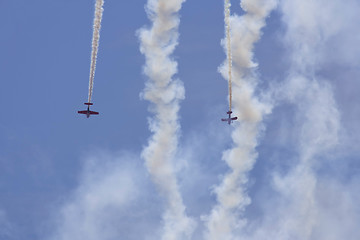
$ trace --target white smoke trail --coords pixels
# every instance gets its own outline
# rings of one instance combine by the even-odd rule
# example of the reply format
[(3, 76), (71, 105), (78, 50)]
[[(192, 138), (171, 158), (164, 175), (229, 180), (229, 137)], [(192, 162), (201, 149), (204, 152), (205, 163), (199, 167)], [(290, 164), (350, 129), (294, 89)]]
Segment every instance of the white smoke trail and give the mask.
[(225, 0), (225, 4), (224, 8), (225, 12), (224, 11), (225, 18), (226, 38), (227, 55), (228, 65), (228, 82), (229, 100), (229, 111), (232, 111), (232, 61), (231, 42), (230, 22), (230, 6), (231, 8), (230, 0)]
[(91, 58), (90, 74), (89, 79), (89, 85), (88, 102), (90, 103), (92, 98), (93, 90), (93, 86), (96, 67), (96, 62), (97, 58), (98, 50), (100, 35), (101, 23), (102, 19), (103, 11), (104, 0), (96, 0), (95, 9), (95, 15), (93, 27), (92, 49)]
[(185, 0), (149, 0), (146, 8), (149, 19), (153, 22), (150, 29), (144, 28), (139, 31), (139, 35), (141, 42), (141, 52), (146, 56), (146, 63), (144, 69), (145, 74), (149, 77), (143, 95), (144, 99), (150, 101), (151, 105), (150, 110), (155, 116), (150, 121), (150, 129), (153, 133), (148, 145), (143, 151), (142, 155), (146, 162), (147, 169), (162, 195), (166, 198), (167, 208), (163, 217), (164, 223), (164, 231), (162, 237), (163, 240), (179, 240), (190, 239), (194, 226), (193, 221), (186, 216), (185, 209), (179, 190), (172, 161), (177, 150), (179, 130), (180, 128), (178, 120), (179, 103), (184, 97), (184, 88), (182, 82), (172, 78), (177, 71), (177, 63), (170, 58), (178, 42), (178, 29), (180, 21), (178, 13), (182, 5)]
[[(233, 71), (234, 75), (233, 84), (233, 93), (234, 97), (233, 101), (235, 113), (238, 113), (240, 125), (237, 125), (232, 134), (232, 138), (235, 146), (223, 153), (223, 159), (231, 167), (231, 172), (224, 176), (223, 182), (215, 189), (218, 203), (213, 209), (207, 220), (207, 231), (204, 238), (211, 240), (231, 240), (235, 238), (236, 233), (245, 223), (245, 219), (239, 219), (239, 215), (251, 201), (246, 192), (246, 187), (248, 180), (248, 172), (252, 169), (257, 157), (256, 148), (258, 135), (261, 128), (261, 123), (263, 115), (267, 110), (264, 104), (261, 104), (254, 95), (254, 92), (257, 82), (251, 73), (256, 64), (252, 62), (254, 44), (260, 39), (261, 34), (261, 30), (265, 25), (265, 20), (271, 11), (277, 4), (277, 0), (241, 0), (241, 6), (246, 13), (243, 17), (232, 16), (230, 20), (232, 33), (233, 64), (234, 62)], [(227, 76), (226, 63), (219, 69), (225, 78)]]

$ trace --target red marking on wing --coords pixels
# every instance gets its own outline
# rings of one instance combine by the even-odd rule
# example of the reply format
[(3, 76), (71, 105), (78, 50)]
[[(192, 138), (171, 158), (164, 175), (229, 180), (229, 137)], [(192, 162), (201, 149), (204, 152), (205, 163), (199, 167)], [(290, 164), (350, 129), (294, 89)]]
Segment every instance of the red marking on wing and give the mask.
[(92, 115), (98, 115), (100, 113), (98, 112), (92, 111), (88, 112)]
[(87, 114), (87, 111), (78, 111), (79, 114)]

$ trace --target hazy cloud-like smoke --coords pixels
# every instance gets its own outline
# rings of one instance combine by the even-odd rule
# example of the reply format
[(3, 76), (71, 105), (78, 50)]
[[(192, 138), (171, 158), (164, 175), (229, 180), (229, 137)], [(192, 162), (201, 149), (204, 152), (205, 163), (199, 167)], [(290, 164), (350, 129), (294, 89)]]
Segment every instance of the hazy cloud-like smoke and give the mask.
[(357, 239), (360, 231), (351, 223), (360, 221), (360, 209), (355, 204), (360, 197), (354, 191), (359, 185), (359, 178), (350, 177), (346, 181), (349, 185), (344, 184), (336, 175), (329, 173), (325, 174), (321, 171), (328, 166), (329, 162), (340, 166), (344, 161), (335, 153), (340, 141), (340, 134), (343, 128), (339, 111), (331, 81), (324, 78), (320, 73), (327, 71), (329, 62), (326, 58), (329, 53), (328, 47), (331, 40), (341, 33), (343, 25), (347, 20), (346, 14), (347, 8), (341, 8), (343, 2), (336, 0), (327, 1), (319, 0), (281, 0), (280, 5), (283, 20), (286, 30), (284, 37), (284, 42), (290, 57), (291, 68), (286, 81), (275, 87), (275, 98), (279, 100), (278, 105), (292, 103), (296, 111), (295, 116), (288, 116), (286, 121), (292, 121), (293, 128), (291, 130), (297, 138), (288, 140), (294, 141), (296, 160), (292, 166), (288, 167), (286, 172), (280, 171), (274, 172), (272, 185), (275, 191), (274, 196), (265, 203), (263, 218), (246, 239), (274, 239), (285, 240), (290, 239), (299, 240), (306, 239), (310, 240), (321, 239)]
[[(130, 160), (134, 161), (136, 158), (130, 155), (124, 154), (118, 156), (107, 153), (94, 154), (93, 152), (92, 156), (86, 159), (85, 167), (79, 181), (79, 185), (76, 190), (64, 199), (65, 201), (54, 217), (55, 230), (50, 238), (46, 239), (59, 240), (71, 239), (76, 240), (84, 239), (93, 240), (97, 239), (105, 240), (109, 240), (119, 236), (119, 229), (122, 229), (121, 222), (122, 216), (135, 200), (140, 196), (139, 187), (137, 182), (138, 174), (134, 169), (136, 168), (128, 164)], [(120, 234), (127, 236), (124, 231)], [(128, 217), (127, 221), (132, 221)]]
[(295, 120), (298, 125), (298, 149), (299, 157), (297, 165), (286, 174), (275, 174), (274, 183), (275, 188), (286, 201), (282, 207), (285, 214), (279, 217), (279, 223), (282, 227), (275, 237), (279, 239), (312, 239), (313, 233), (318, 221), (318, 212), (319, 207), (316, 194), (318, 188), (317, 183), (318, 179), (315, 168), (324, 154), (332, 150), (338, 144), (338, 135), (340, 128), (340, 117), (334, 97), (331, 85), (325, 81), (319, 79), (316, 72), (321, 66), (320, 62), (321, 56), (321, 47), (332, 34), (336, 33), (336, 26), (329, 27), (325, 23), (330, 16), (326, 14), (317, 14), (317, 9), (328, 4), (321, 1), (281, 1), (281, 8), (287, 29), (285, 40), (291, 52), (292, 68), (287, 81), (280, 90), (287, 100), (296, 105), (297, 113)]
[(164, 225), (163, 240), (190, 239), (194, 226), (194, 222), (186, 216), (185, 209), (176, 178), (173, 162), (177, 149), (180, 126), (178, 120), (179, 103), (184, 97), (184, 88), (182, 82), (173, 78), (177, 71), (177, 63), (170, 57), (178, 43), (178, 30), (180, 19), (178, 14), (184, 1), (185, 0), (149, 0), (146, 7), (149, 19), (153, 22), (151, 28), (144, 28), (139, 31), (139, 37), (141, 41), (141, 52), (145, 55), (146, 63), (144, 70), (149, 79), (146, 83), (146, 87), (143, 93), (143, 98), (151, 102), (150, 110), (155, 116), (149, 120), (150, 128), (153, 134), (149, 141), (149, 145), (144, 149), (142, 155), (146, 162), (146, 165), (152, 179), (166, 200), (166, 211), (163, 217)]

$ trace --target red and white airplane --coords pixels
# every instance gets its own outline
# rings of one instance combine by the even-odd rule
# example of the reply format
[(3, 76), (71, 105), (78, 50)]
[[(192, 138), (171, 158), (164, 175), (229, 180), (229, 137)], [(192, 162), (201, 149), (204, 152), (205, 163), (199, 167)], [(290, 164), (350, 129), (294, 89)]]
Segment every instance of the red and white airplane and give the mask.
[(85, 114), (87, 117), (88, 119), (90, 116), (91, 115), (98, 115), (99, 113), (100, 112), (90, 111), (89, 107), (91, 107), (89, 106), (94, 104), (92, 103), (84, 103), (85, 105), (89, 105), (88, 106), (87, 110), (83, 111), (78, 111), (79, 114)]
[(227, 113), (229, 116), (229, 117), (225, 119), (221, 119), (221, 121), (223, 121), (228, 122), (229, 126), (232, 122), (233, 121), (239, 119), (236, 117), (231, 117), (232, 111), (228, 111)]

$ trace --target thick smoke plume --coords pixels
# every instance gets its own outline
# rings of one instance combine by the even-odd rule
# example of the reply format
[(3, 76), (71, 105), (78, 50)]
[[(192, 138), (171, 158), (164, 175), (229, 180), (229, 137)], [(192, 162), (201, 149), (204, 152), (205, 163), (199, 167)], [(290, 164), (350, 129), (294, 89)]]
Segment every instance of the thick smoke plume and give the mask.
[[(235, 114), (239, 117), (240, 124), (236, 126), (232, 134), (234, 147), (228, 150), (223, 153), (223, 159), (228, 164), (231, 169), (229, 173), (224, 176), (223, 181), (215, 190), (218, 204), (213, 209), (207, 220), (207, 231), (204, 238), (211, 240), (231, 240), (235, 238), (236, 232), (240, 230), (245, 223), (245, 220), (239, 218), (240, 214), (251, 201), (246, 192), (248, 180), (248, 172), (252, 169), (257, 157), (256, 149), (258, 135), (262, 127), (261, 123), (263, 118), (263, 114), (267, 111), (265, 105), (260, 103), (254, 95), (255, 88), (257, 83), (252, 71), (256, 65), (253, 61), (253, 52), (254, 44), (261, 38), (261, 30), (265, 25), (265, 19), (276, 6), (277, 2), (273, 0), (242, 0), (241, 5), (246, 14), (240, 17), (235, 15), (230, 18), (232, 43), (231, 45), (233, 60), (233, 105)], [(225, 63), (220, 70), (225, 79), (227, 78), (228, 68)], [(225, 49), (227, 44), (223, 44)]]
[(89, 79), (89, 85), (88, 102), (90, 103), (92, 98), (93, 88), (94, 79), (96, 67), (96, 62), (97, 58), (98, 50), (100, 35), (101, 23), (102, 19), (103, 11), (104, 0), (96, 0), (95, 9), (95, 15), (93, 27), (92, 49), (91, 58), (90, 74)]
[(152, 21), (152, 28), (144, 28), (139, 31), (139, 35), (141, 42), (141, 52), (145, 55), (146, 61), (144, 69), (145, 74), (149, 77), (143, 94), (143, 98), (151, 102), (150, 110), (155, 116), (149, 120), (150, 129), (153, 133), (148, 145), (143, 151), (142, 155), (146, 162), (146, 165), (152, 179), (166, 200), (166, 211), (163, 217), (164, 223), (163, 240), (177, 240), (190, 239), (194, 224), (192, 220), (186, 216), (185, 209), (176, 178), (172, 161), (177, 150), (179, 133), (180, 128), (178, 119), (179, 103), (184, 97), (184, 88), (181, 81), (174, 79), (174, 76), (177, 72), (177, 63), (170, 58), (178, 42), (178, 30), (180, 19), (178, 14), (184, 1), (185, 0), (149, 0), (146, 7), (149, 19)]

